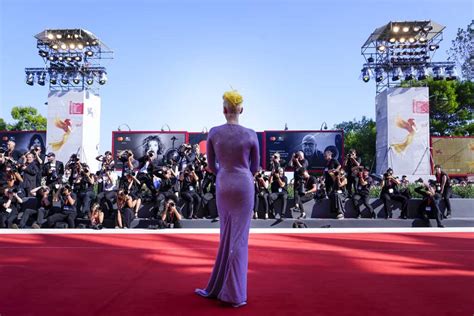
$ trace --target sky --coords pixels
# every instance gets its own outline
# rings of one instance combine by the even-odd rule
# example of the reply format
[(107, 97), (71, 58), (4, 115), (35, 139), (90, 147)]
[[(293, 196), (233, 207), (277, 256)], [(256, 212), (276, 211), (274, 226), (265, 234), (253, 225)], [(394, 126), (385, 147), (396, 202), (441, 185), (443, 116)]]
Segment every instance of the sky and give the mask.
[(25, 85), (24, 67), (43, 67), (43, 61), (37, 53), (34, 35), (46, 29), (65, 28), (84, 28), (94, 33), (114, 51), (114, 59), (103, 63), (108, 72), (108, 83), (100, 88), (102, 102), (100, 151), (111, 149), (111, 133), (122, 124), (128, 124), (132, 130), (160, 130), (166, 123), (174, 131), (200, 131), (225, 122), (222, 113), (222, 93), (232, 88), (237, 90), (244, 96), (244, 112), (240, 123), (257, 131), (283, 129), (286, 123), (290, 130), (319, 130), (324, 121), (331, 128), (334, 124), (367, 116), (375, 119), (375, 82), (363, 83), (359, 77), (364, 60), (360, 53), (362, 45), (374, 29), (391, 21), (432, 20), (446, 26), (440, 48), (433, 61), (443, 61), (458, 28), (465, 28), (474, 17), (474, 0), (394, 1), (369, 1), (233, 0), (158, 1), (138, 0), (133, 1), (85, 0), (67, 1), (45, 0), (0, 0), (0, 117), (11, 122), (10, 110), (14, 106), (35, 106), (45, 117), (47, 113), (47, 87)]

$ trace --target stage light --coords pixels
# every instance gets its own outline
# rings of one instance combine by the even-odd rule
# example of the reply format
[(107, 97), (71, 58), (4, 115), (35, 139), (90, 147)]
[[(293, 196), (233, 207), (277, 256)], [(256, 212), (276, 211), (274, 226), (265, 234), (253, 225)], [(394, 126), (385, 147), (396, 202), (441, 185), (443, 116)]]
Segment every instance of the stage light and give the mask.
[(368, 63), (373, 63), (374, 62), (374, 58), (372, 57), (370, 57), (367, 59)]
[(419, 42), (423, 42), (422, 43), (426, 42), (426, 38), (424, 37), (420, 37), (419, 40)]
[(408, 26), (404, 26), (406, 27), (402, 27), (404, 28), (402, 29), (404, 33), (407, 33), (408, 32), (410, 28)]
[(44, 58), (48, 56), (48, 52), (47, 52), (43, 50), (39, 50), (38, 54), (42, 57)]
[(79, 62), (83, 59), (79, 56), (76, 56), (75, 55), (74, 60)]
[(85, 52), (86, 56), (89, 56), (90, 57), (94, 55), (94, 53), (92, 51), (88, 50)]
[(70, 49), (74, 50), (76, 47), (77, 46), (73, 43), (70, 43), (69, 46)]
[(434, 67), (432, 71), (433, 73), (433, 79), (436, 81), (442, 80), (444, 79), (443, 70), (441, 67)]
[(413, 29), (414, 32), (419, 32), (421, 28), (418, 26), (414, 26)]
[(81, 80), (81, 75), (80, 73), (76, 73), (75, 77), (73, 79), (74, 84), (79, 84)]
[(396, 42), (396, 38), (393, 37), (389, 39), (390, 44), (391, 43), (395, 43)]
[(409, 81), (414, 79), (414, 77), (412, 67), (409, 67), (405, 69), (404, 72), (405, 77), (405, 81)]
[(32, 73), (27, 73), (26, 82), (29, 85), (33, 86), (34, 82), (34, 74)]
[(74, 34), (74, 38), (76, 39), (79, 38), (79, 34)]
[(64, 43), (62, 43), (60, 47), (61, 47), (62, 50), (66, 50), (67, 49), (67, 45)]
[(53, 85), (57, 84), (57, 74), (56, 72), (52, 72), (50, 75), (50, 84), (54, 84)]
[(381, 82), (383, 79), (383, 73), (382, 69), (378, 68), (376, 69), (375, 70), (375, 78), (376, 82)]
[(44, 72), (40, 72), (42, 73), (38, 73), (38, 76), (37, 81), (39, 85), (44, 86), (45, 84), (46, 73)]
[(399, 40), (400, 43), (405, 43), (406, 39), (403, 37), (402, 36)]
[(59, 49), (57, 48), (59, 48), (57, 44), (53, 44), (52, 47), (52, 49), (57, 50)]
[(63, 61), (64, 59), (64, 57), (62, 56), (58, 56), (58, 61)]
[(433, 29), (433, 27), (429, 25), (428, 25), (424, 27), (423, 26), (423, 30), (426, 32), (428, 32)]
[(439, 45), (430, 45), (429, 48), (430, 51), (434, 51), (439, 48)]
[(400, 27), (398, 26), (393, 26), (392, 30), (394, 33), (398, 33), (400, 29)]
[(58, 33), (57, 35), (56, 33), (56, 38), (59, 39), (63, 38), (62, 37), (62, 34)]
[(95, 39), (94, 41), (92, 41), (91, 45), (96, 46), (94, 45), (98, 45), (98, 43)]
[(427, 72), (426, 68), (422, 67), (417, 69), (417, 79), (420, 80), (425, 80), (427, 77)]
[(100, 85), (104, 85), (107, 81), (107, 77), (105, 72), (101, 72), (99, 78), (99, 83)]
[(369, 71), (368, 69), (364, 67), (361, 71), (362, 73), (361, 72), (362, 80), (365, 82), (369, 82), (370, 80), (370, 76)]
[(56, 61), (57, 59), (57, 57), (53, 55), (52, 55), (48, 57), (48, 60), (51, 61)]
[(411, 37), (407, 40), (411, 43), (414, 43), (415, 42), (415, 38)]
[(67, 73), (64, 73), (61, 78), (61, 83), (65, 85), (67, 85), (69, 82), (69, 77)]
[(458, 76), (457, 75), (456, 68), (455, 70), (454, 66), (450, 66), (445, 69), (446, 79), (446, 80), (450, 81), (452, 80), (456, 80)]
[(71, 56), (67, 56), (66, 59), (69, 63), (70, 62), (73, 60)]
[(82, 50), (84, 47), (82, 43), (79, 43), (77, 46), (78, 49)]
[(392, 70), (392, 81), (396, 81), (400, 80), (402, 73), (401, 69), (399, 68), (401, 67), (398, 67)]
[(48, 33), (47, 37), (49, 40), (53, 40), (54, 38), (54, 34), (52, 33)]
[(377, 48), (378, 51), (380, 52), (384, 52), (386, 50), (386, 46), (384, 45), (379, 45)]
[(88, 85), (92, 85), (94, 82), (93, 74), (91, 73), (87, 75), (86, 82)]

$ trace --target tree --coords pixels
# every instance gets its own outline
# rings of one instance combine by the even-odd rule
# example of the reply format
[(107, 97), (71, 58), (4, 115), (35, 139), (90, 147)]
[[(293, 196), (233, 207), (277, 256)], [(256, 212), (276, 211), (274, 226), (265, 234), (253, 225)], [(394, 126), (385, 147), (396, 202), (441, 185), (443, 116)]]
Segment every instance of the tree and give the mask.
[(0, 130), (14, 130), (18, 131), (27, 130), (46, 130), (47, 124), (47, 119), (38, 112), (36, 108), (32, 107), (13, 107), (11, 113), (12, 118), (17, 121), (11, 124), (7, 124), (3, 119), (0, 119)]
[(459, 68), (460, 66), (462, 77), (465, 79), (470, 80), (474, 80), (474, 20), (467, 26), (466, 30), (459, 28), (457, 34), (456, 38), (452, 42), (452, 46), (447, 52), (449, 56), (449, 60), (454, 60)]
[(402, 87), (411, 87), (428, 86), (429, 90), (430, 110), (430, 134), (437, 136), (461, 136), (472, 135), (474, 128), (473, 114), (474, 110), (474, 83), (471, 81), (447, 81), (441, 80), (437, 81), (430, 77), (428, 79), (420, 81), (408, 81), (401, 84)]
[(349, 149), (353, 148), (357, 150), (358, 156), (361, 157), (362, 165), (366, 166), (370, 168), (373, 166), (375, 160), (376, 138), (376, 125), (374, 120), (363, 116), (359, 122), (355, 120), (346, 122), (339, 123), (334, 126), (337, 129), (342, 129), (344, 132), (344, 151), (347, 153)]

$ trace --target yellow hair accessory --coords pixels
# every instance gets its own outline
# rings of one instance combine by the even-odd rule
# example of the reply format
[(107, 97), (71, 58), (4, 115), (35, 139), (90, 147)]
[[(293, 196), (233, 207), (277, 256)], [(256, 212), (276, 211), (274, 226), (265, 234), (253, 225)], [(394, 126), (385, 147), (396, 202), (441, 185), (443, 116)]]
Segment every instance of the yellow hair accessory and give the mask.
[(243, 100), (243, 97), (236, 91), (238, 90), (234, 90), (230, 91), (226, 91), (223, 96), (223, 99), (227, 101), (233, 108), (235, 108), (242, 104)]

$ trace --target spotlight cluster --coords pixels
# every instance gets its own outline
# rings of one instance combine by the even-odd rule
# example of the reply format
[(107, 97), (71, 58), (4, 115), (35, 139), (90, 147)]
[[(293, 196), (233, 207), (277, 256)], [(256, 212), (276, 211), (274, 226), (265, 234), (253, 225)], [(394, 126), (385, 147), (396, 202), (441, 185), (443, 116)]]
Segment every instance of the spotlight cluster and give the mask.
[(44, 86), (45, 82), (49, 80), (50, 90), (56, 90), (83, 89), (91, 89), (95, 84), (104, 85), (107, 81), (107, 73), (105, 68), (100, 66), (101, 59), (113, 59), (113, 52), (92, 33), (83, 29), (48, 29), (36, 35), (38, 52), (45, 64), (45, 68), (25, 68), (27, 85), (34, 85), (35, 81), (38, 85)]

